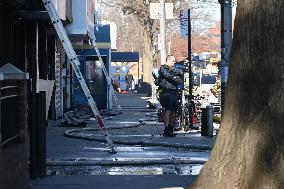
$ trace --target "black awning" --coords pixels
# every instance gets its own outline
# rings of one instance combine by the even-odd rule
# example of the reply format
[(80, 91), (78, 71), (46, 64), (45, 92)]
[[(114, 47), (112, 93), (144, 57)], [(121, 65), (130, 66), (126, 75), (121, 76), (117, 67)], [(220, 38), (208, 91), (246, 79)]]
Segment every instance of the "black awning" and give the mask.
[(111, 62), (139, 62), (139, 52), (111, 52)]
[(21, 17), (23, 17), (25, 19), (31, 19), (46, 20), (50, 21), (50, 18), (47, 11), (34, 11), (22, 10), (18, 10), (14, 12)]

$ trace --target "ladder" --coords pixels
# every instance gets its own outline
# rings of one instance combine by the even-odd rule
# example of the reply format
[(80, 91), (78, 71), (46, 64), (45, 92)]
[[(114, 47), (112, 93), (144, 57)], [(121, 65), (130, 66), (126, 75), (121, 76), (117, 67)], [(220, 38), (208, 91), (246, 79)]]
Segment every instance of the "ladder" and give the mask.
[(112, 96), (115, 104), (116, 105), (119, 112), (120, 114), (122, 111), (122, 110), (118, 100), (115, 94), (115, 92), (112, 85), (111, 80), (111, 78), (109, 76), (105, 67), (101, 56), (97, 46), (95, 42), (96, 40), (95, 36), (91, 34), (90, 33), (91, 42), (93, 45), (95, 49), (97, 55), (99, 59), (100, 63), (102, 66), (103, 71), (107, 81), (108, 86), (109, 86), (112, 92)]
[(52, 0), (42, 0), (43, 3), (48, 13), (52, 23), (55, 29), (69, 60), (72, 66), (73, 71), (74, 71), (83, 91), (86, 97), (94, 115), (98, 123), (100, 129), (104, 135), (107, 143), (110, 150), (108, 151), (111, 153), (116, 153), (115, 148), (114, 150), (113, 142), (106, 128), (99, 112), (96, 106), (94, 99), (93, 99), (81, 72), (79, 68), (80, 63), (78, 58), (69, 39), (65, 29), (61, 21), (53, 4)]
[(63, 52), (63, 48), (60, 41), (58, 40), (56, 40), (55, 47), (56, 45), (55, 60), (55, 94), (54, 92), (55, 100), (55, 109), (56, 119), (61, 118), (63, 118), (63, 96), (62, 77), (62, 71), (61, 73), (62, 67), (62, 62), (65, 61), (65, 52)]

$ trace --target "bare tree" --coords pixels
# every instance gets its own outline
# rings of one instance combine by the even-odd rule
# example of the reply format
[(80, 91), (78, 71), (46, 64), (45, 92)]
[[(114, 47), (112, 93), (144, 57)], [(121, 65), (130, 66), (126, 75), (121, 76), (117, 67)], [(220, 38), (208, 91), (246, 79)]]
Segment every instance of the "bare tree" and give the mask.
[[(117, 0), (112, 2), (104, 1), (109, 7), (119, 7), (122, 11), (124, 15), (133, 15), (136, 19), (138, 24), (133, 24), (131, 28), (127, 28), (128, 30), (127, 35), (131, 31), (131, 35), (126, 36), (129, 40), (129, 36), (133, 35), (138, 25), (141, 29), (140, 35), (142, 32), (143, 38), (143, 81), (148, 83), (152, 83), (152, 77), (151, 73), (153, 68), (153, 63), (155, 63), (158, 56), (157, 50), (155, 47), (155, 43), (157, 40), (157, 35), (159, 32), (159, 21), (157, 20), (150, 19), (150, 3), (160, 2), (157, 0), (135, 0), (137, 1), (129, 0)], [(168, 29), (169, 31), (179, 26), (179, 11), (182, 9), (192, 8), (198, 10), (197, 13), (193, 13), (192, 19), (196, 21), (203, 19), (203, 23), (209, 18), (208, 14), (204, 13), (207, 11), (201, 11), (204, 7), (200, 5), (194, 6), (188, 1), (173, 0), (169, 0), (165, 2), (172, 2), (174, 5), (174, 20), (167, 20)], [(192, 27), (194, 28), (193, 33), (199, 34), (203, 33), (203, 29), (196, 27)], [(209, 0), (202, 0), (201, 3), (204, 4), (213, 2)], [(200, 4), (199, 0), (190, 0), (195, 2)], [(192, 25), (195, 26), (195, 21)], [(124, 43), (120, 42), (122, 44)]]
[(142, 25), (143, 43), (143, 81), (148, 83), (152, 83), (152, 77), (151, 73), (153, 68), (153, 54), (154, 40), (155, 34), (157, 30), (157, 25), (156, 21), (150, 18), (150, 1), (142, 0), (137, 1), (127, 0), (117, 0), (117, 4), (122, 10), (124, 14), (130, 15), (134, 15), (140, 25), (141, 27)]
[(221, 124), (221, 128), (219, 132), (209, 160), (202, 169), (198, 178), (191, 189), (274, 189), (284, 188), (284, 95), (284, 65), (283, 61), (284, 57), (284, 47), (283, 43), (284, 39), (284, 1), (274, 0), (238, 0), (237, 12), (235, 22), (234, 38), (233, 43), (226, 100), (223, 119)]

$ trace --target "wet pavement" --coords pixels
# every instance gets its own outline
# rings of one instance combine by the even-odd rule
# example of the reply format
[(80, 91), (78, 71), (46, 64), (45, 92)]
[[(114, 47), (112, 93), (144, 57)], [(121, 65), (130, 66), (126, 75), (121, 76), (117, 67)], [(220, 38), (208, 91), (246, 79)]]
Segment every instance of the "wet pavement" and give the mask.
[(195, 165), (186, 164), (182, 165), (179, 164), (175, 165), (163, 165), (141, 166), (134, 165), (128, 166), (48, 166), (47, 169), (47, 175), (50, 176), (62, 175), (66, 176), (81, 175), (198, 175), (200, 170), (201, 169), (203, 165), (193, 164)]
[[(89, 120), (87, 125), (88, 129), (61, 127), (59, 122), (50, 121), (47, 131), (47, 177), (33, 183), (33, 189), (58, 188), (75, 188), (76, 184), (78, 188), (99, 188), (103, 189), (114, 188), (128, 189), (133, 188), (138, 188), (134, 182), (144, 184), (146, 189), (158, 188), (177, 187), (185, 188), (191, 184), (210, 155), (210, 150), (214, 143), (214, 138), (201, 137), (199, 131), (182, 132), (178, 132), (177, 137), (162, 137), (163, 124), (158, 122), (155, 116), (155, 110), (146, 109), (147, 99), (140, 95), (135, 95), (125, 94), (118, 97), (123, 108), (123, 114), (105, 119), (105, 124), (114, 141), (114, 145), (117, 152), (116, 154), (109, 153), (102, 135), (95, 120)], [(92, 179), (89, 185), (82, 181)], [(117, 183), (120, 185), (110, 185), (110, 182)], [(69, 133), (69, 138), (63, 135)], [(72, 138), (73, 135), (80, 138)], [(94, 184), (98, 187), (90, 187)], [(74, 180), (70, 180), (72, 176)], [(73, 182), (77, 179), (77, 183)], [(97, 179), (97, 182), (92, 180)]]

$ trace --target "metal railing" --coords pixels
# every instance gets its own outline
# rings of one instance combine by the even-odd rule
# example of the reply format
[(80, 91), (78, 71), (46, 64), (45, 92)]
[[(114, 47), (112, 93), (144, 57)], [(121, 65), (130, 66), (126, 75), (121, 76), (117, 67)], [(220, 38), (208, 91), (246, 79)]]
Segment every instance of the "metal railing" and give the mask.
[(0, 100), (1, 104), (0, 108), (1, 110), (1, 136), (0, 134), (1, 141), (0, 139), (1, 145), (1, 149), (5, 148), (10, 144), (18, 140), (19, 136), (19, 88), (16, 86), (5, 86), (1, 88)]

